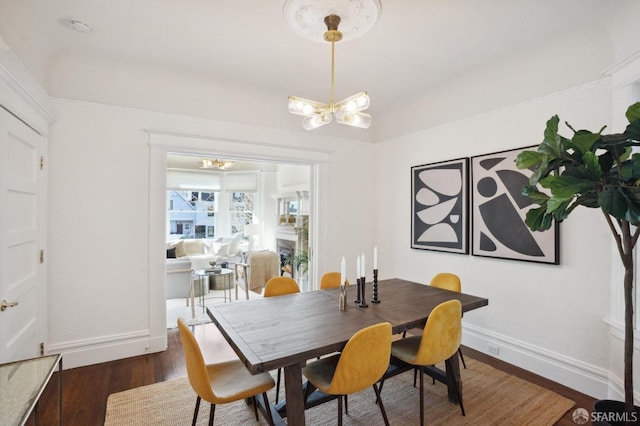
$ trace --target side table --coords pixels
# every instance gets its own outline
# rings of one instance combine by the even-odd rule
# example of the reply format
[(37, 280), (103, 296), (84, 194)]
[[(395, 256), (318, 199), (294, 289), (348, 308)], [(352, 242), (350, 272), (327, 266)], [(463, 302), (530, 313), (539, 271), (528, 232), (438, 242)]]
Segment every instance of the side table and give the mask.
[(227, 289), (229, 293), (228, 299), (231, 303), (231, 288), (234, 282), (234, 271), (231, 269), (225, 268), (221, 268), (218, 270), (211, 269), (203, 270), (198, 270), (194, 271), (194, 276), (198, 277), (200, 289), (200, 302), (204, 313), (205, 307), (205, 299), (204, 277), (214, 277), (216, 285), (218, 277), (224, 277), (225, 279), (223, 286), (223, 297), (225, 304), (227, 301)]
[(58, 373), (58, 424), (62, 426), (62, 354), (57, 354), (13, 362), (0, 365), (0, 421), (0, 425), (25, 425), (33, 411), (35, 415), (35, 424), (39, 425), (39, 400), (57, 367)]

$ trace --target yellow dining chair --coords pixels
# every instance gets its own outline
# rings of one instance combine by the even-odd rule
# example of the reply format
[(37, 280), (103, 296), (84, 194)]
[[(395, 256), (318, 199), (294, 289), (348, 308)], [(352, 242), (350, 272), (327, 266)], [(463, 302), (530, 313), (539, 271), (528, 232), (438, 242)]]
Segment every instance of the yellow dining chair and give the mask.
[[(439, 273), (434, 276), (430, 282), (430, 286), (448, 290), (456, 292), (461, 294), (461, 283), (460, 279), (456, 274), (450, 273)], [(458, 348), (458, 353), (462, 362), (464, 368), (466, 369), (466, 363), (460, 348)]]
[(457, 275), (452, 273), (445, 272), (436, 274), (432, 279), (430, 283), (431, 286), (449, 290), (461, 293), (461, 283), (460, 279)]
[[(264, 290), (263, 297), (272, 297), (300, 293), (300, 288), (294, 279), (284, 276), (272, 277), (266, 284)], [(281, 367), (277, 371), (276, 394), (275, 403), (279, 403), (279, 392), (281, 380)]]
[(300, 289), (296, 281), (290, 277), (282, 276), (271, 278), (266, 284), (264, 290), (263, 297), (269, 297), (292, 294), (296, 293), (300, 293)]
[(256, 420), (258, 420), (256, 395), (262, 394), (267, 415), (267, 420), (270, 425), (274, 424), (266, 392), (275, 386), (273, 379), (268, 373), (252, 375), (240, 360), (228, 361), (206, 365), (198, 343), (183, 318), (178, 318), (178, 325), (184, 353), (189, 381), (197, 396), (192, 424), (196, 425), (200, 403), (203, 399), (211, 404), (209, 420), (209, 426), (214, 424), (215, 404), (222, 404), (250, 398), (253, 403)]
[(340, 280), (341, 272), (327, 272), (322, 275), (320, 283), (320, 289), (323, 289), (339, 287), (341, 285)]
[(353, 335), (347, 343), (341, 353), (312, 362), (303, 367), (302, 373), (314, 387), (326, 394), (338, 396), (338, 425), (342, 426), (343, 410), (343, 397), (346, 401), (346, 395), (359, 392), (370, 386), (374, 389), (384, 422), (388, 426), (389, 422), (382, 401), (377, 383), (383, 376), (388, 368), (391, 348), (391, 323), (385, 322), (364, 328)]
[[(444, 360), (448, 369), (452, 368), (450, 358), (455, 355), (459, 347), (461, 339), (461, 318), (462, 310), (460, 300), (450, 300), (440, 304), (434, 308), (428, 318), (421, 336), (411, 336), (393, 342), (391, 349), (392, 357), (412, 366), (414, 370), (418, 369), (419, 377), (420, 399), (420, 425), (424, 425), (424, 373), (422, 367), (434, 365)], [(454, 383), (463, 417), (465, 414), (460, 390), (458, 383)], [(392, 376), (387, 373), (381, 382), (381, 388), (385, 379)], [(394, 375), (407, 370), (405, 369), (398, 369)]]

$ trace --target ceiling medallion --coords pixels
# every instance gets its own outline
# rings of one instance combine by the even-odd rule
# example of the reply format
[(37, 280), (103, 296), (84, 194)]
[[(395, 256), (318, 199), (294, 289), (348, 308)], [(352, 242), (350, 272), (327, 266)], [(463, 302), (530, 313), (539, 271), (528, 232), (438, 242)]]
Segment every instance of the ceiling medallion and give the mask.
[(287, 24), (299, 35), (309, 40), (322, 42), (326, 27), (324, 20), (328, 15), (336, 15), (341, 18), (340, 25), (343, 36), (342, 40), (347, 41), (358, 37), (369, 31), (375, 24), (381, 11), (381, 4), (379, 0), (285, 0), (283, 12)]

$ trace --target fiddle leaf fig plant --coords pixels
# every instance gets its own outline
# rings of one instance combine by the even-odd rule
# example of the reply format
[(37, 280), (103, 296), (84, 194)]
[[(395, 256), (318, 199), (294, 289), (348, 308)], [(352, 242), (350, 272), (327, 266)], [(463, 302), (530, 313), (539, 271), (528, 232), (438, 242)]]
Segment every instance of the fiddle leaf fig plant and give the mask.
[[(533, 231), (543, 231), (549, 229), (554, 221), (562, 222), (579, 206), (600, 209), (615, 241), (624, 269), (625, 332), (624, 363), (625, 412), (633, 413), (633, 298), (634, 263), (633, 250), (640, 235), (640, 193), (640, 153), (633, 153), (633, 147), (640, 146), (640, 101), (630, 106), (626, 113), (629, 124), (622, 133), (604, 135), (605, 126), (595, 133), (587, 130), (577, 130), (565, 123), (573, 133), (571, 139), (558, 134), (559, 116), (553, 116), (547, 121), (543, 141), (535, 151), (524, 151), (517, 156), (516, 165), (519, 169), (529, 169), (533, 171), (529, 184), (523, 187), (522, 193), (538, 206), (527, 211), (525, 223)], [(538, 189), (538, 185), (548, 190), (544, 193)]]

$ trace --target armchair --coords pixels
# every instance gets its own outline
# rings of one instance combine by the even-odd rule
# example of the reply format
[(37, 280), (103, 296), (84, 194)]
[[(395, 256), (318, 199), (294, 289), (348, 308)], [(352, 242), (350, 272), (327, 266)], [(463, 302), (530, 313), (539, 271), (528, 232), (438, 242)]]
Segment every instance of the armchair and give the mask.
[(273, 251), (248, 252), (245, 263), (238, 263), (234, 264), (236, 281), (235, 291), (236, 301), (238, 298), (238, 286), (244, 288), (247, 301), (249, 298), (249, 290), (260, 293), (268, 280), (279, 275), (280, 263), (280, 259), (277, 253)]

